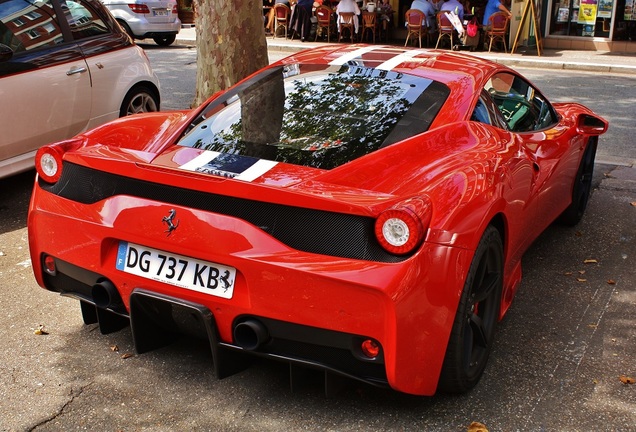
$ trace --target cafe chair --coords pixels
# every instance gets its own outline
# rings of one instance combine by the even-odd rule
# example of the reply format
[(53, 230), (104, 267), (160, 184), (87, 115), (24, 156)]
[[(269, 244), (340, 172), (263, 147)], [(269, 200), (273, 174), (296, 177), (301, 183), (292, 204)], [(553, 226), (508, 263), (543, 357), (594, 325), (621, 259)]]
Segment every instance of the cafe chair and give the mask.
[(420, 49), (422, 46), (422, 35), (426, 35), (427, 39), (427, 47), (429, 42), (429, 35), (428, 30), (425, 24), (425, 17), (424, 13), (417, 9), (408, 9), (405, 14), (405, 20), (407, 28), (407, 35), (405, 43), (406, 47), (411, 37), (418, 38)]
[(339, 36), (338, 41), (341, 41), (345, 32), (348, 31), (350, 36), (351, 42), (355, 42), (355, 27), (354, 20), (355, 14), (352, 12), (340, 12), (339, 15)]
[(436, 15), (438, 30), (439, 34), (435, 48), (437, 49), (442, 39), (449, 38), (451, 50), (454, 45), (454, 37), (455, 29), (448, 16), (446, 12), (441, 12)]
[(332, 18), (333, 14), (333, 10), (327, 6), (321, 5), (316, 8), (314, 13), (317, 20), (316, 36), (315, 41), (317, 40), (319, 34), (326, 32), (327, 38), (327, 42), (330, 42), (330, 37), (333, 32), (334, 34), (334, 27), (335, 23)]
[(287, 37), (291, 11), (287, 5), (280, 3), (276, 3), (274, 6), (274, 13), (275, 19), (273, 37), (275, 39), (279, 28), (284, 27), (284, 33), (286, 39)]
[(373, 43), (375, 43), (376, 30), (377, 26), (377, 15), (375, 12), (371, 12), (363, 11), (361, 14), (362, 18), (362, 22), (361, 41), (363, 40), (367, 32), (370, 32), (372, 37)]
[(487, 28), (485, 36), (489, 39), (489, 45), (488, 52), (490, 52), (492, 48), (493, 42), (500, 40), (503, 44), (504, 52), (507, 52), (507, 46), (506, 41), (508, 29), (510, 18), (509, 14), (502, 12), (498, 12), (492, 14), (489, 18), (489, 27)]

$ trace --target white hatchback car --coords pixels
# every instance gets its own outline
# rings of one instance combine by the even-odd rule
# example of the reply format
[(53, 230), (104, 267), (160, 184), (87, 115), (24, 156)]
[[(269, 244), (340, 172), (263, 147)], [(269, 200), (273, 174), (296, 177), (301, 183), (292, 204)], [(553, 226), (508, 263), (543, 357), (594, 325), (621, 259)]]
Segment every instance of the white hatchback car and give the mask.
[(99, 1), (95, 0), (0, 0), (0, 155), (0, 179), (34, 167), (34, 154), (40, 146), (67, 138), (116, 118), (134, 113), (160, 110), (159, 82), (143, 50), (134, 44)]
[(181, 27), (181, 22), (178, 17), (177, 0), (101, 0), (124, 29), (133, 39), (141, 39), (152, 38), (159, 46), (169, 46), (174, 42)]

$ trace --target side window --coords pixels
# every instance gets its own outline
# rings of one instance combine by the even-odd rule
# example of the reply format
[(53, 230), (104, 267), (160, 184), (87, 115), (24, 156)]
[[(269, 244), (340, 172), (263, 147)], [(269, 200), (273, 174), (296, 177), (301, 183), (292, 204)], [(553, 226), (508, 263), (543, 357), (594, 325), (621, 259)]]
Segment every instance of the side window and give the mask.
[(64, 41), (63, 35), (58, 23), (52, 4), (48, 0), (40, 1), (26, 1), (18, 2), (7, 0), (0, 0), (0, 43), (9, 46), (16, 53), (54, 46)]
[(90, 7), (87, 3), (82, 0), (62, 0), (61, 5), (65, 13), (66, 18), (69, 24), (74, 40), (79, 40), (103, 34), (109, 33), (110, 31), (104, 22), (100, 17), (95, 10)]
[(499, 111), (498, 107), (494, 104), (492, 100), (484, 90), (479, 99), (471, 116), (471, 121), (481, 122), (479, 123), (488, 124), (503, 129), (508, 129), (508, 125), (503, 119)]
[(518, 76), (507, 73), (500, 73), (495, 75), (490, 79), (485, 88), (488, 92), (508, 125), (509, 129), (516, 132), (525, 132), (545, 129), (555, 124), (558, 120), (554, 109), (546, 99), (533, 87), (529, 83)]

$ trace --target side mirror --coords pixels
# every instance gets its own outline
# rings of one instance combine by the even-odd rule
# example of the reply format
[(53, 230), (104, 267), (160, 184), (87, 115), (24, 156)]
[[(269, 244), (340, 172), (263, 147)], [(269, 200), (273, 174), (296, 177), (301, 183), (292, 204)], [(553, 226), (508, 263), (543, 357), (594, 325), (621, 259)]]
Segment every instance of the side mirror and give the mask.
[(577, 120), (577, 124), (576, 129), (579, 134), (592, 135), (600, 135), (606, 132), (608, 127), (608, 123), (604, 120), (602, 118), (587, 114), (580, 114)]
[(2, 62), (7, 61), (11, 59), (13, 55), (13, 51), (9, 46), (2, 44), (0, 44), (0, 62)]

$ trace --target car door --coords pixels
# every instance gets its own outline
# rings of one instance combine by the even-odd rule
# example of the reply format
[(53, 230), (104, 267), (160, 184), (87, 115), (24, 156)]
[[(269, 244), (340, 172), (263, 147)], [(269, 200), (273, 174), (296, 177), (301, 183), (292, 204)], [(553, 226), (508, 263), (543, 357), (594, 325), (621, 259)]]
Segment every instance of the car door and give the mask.
[(517, 134), (521, 144), (520, 153), (532, 166), (533, 175), (531, 181), (530, 205), (534, 210), (528, 213), (533, 217), (525, 221), (530, 237), (540, 232), (564, 210), (567, 200), (571, 196), (572, 180), (578, 164), (578, 146), (574, 146), (568, 134), (570, 128), (560, 123), (559, 118), (554, 108), (540, 92), (526, 80), (515, 74), (507, 72), (501, 72), (492, 76), (485, 88), (507, 124), (509, 130)]
[(50, 142), (71, 137), (85, 128), (90, 117), (91, 103), (91, 82), (88, 67), (78, 46), (72, 41), (64, 17), (65, 12), (55, 0), (30, 0), (24, 1), (0, 0), (0, 42), (11, 49), (14, 55), (0, 62), (0, 84), (1, 116), (3, 125), (0, 140), (0, 178), (22, 170), (25, 164), (32, 165), (32, 158), (37, 148)]

